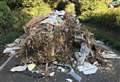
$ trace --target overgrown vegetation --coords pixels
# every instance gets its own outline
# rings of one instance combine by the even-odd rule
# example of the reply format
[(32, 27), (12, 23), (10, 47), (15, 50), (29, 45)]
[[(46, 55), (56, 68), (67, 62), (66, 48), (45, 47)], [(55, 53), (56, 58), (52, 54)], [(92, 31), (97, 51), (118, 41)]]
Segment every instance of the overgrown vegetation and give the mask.
[[(23, 30), (22, 26), (23, 27), (27, 21), (29, 21), (32, 17), (40, 15), (46, 15), (52, 11), (53, 9), (57, 9), (59, 10), (63, 9), (68, 12), (76, 12), (77, 17), (79, 18), (81, 22), (85, 23), (89, 24), (88, 23), (93, 25), (104, 30), (110, 31), (111, 33), (118, 34), (119, 36), (120, 30), (120, 7), (115, 8), (111, 9), (108, 8), (108, 3), (112, 1), (113, 0), (0, 0), (0, 39), (3, 35), (7, 38), (9, 38), (5, 36), (11, 35), (9, 36), (10, 38), (12, 34), (9, 33), (13, 32), (17, 32), (19, 34), (24, 31)], [(11, 42), (7, 40), (8, 42), (2, 40), (0, 40), (4, 42), (0, 42), (0, 46), (6, 43)], [(116, 43), (115, 45), (116, 45), (119, 44), (119, 40), (118, 42), (112, 40), (112, 42)], [(100, 35), (100, 33), (97, 35), (102, 36), (103, 36), (102, 32)], [(114, 46), (114, 44), (112, 44), (113, 46)], [(107, 38), (106, 36), (105, 38)], [(12, 37), (11, 39), (13, 39)], [(17, 35), (16, 36), (17, 38)]]
[(2, 1), (0, 1), (0, 34), (4, 34), (8, 32), (11, 28), (9, 27), (13, 27), (13, 24), (14, 16), (12, 16), (12, 13), (10, 9), (7, 5), (6, 2)]
[(89, 13), (90, 15), (83, 16), (82, 13), (80, 16), (82, 16), (80, 19), (83, 23), (90, 25), (91, 28), (91, 25), (95, 27), (93, 28), (90, 29), (97, 29), (96, 33), (95, 31), (95, 36), (100, 39), (104, 39), (103, 40), (114, 48), (118, 50), (120, 50), (120, 37), (116, 37), (119, 36), (120, 32), (120, 7), (112, 8), (113, 9), (108, 8), (108, 4), (110, 1), (111, 0), (106, 1), (106, 2), (102, 0), (103, 1), (95, 1), (95, 8), (93, 8), (93, 9), (90, 13), (86, 11), (88, 15)]
[[(23, 34), (23, 27), (27, 21), (28, 21), (34, 16), (43, 15), (47, 15), (51, 10), (51, 9), (48, 4), (47, 4), (42, 0), (0, 0), (0, 46), (5, 45), (5, 44), (10, 42), (12, 41), (20, 35), (22, 31)], [(15, 38), (11, 38), (12, 36), (12, 34), (15, 36)], [(15, 34), (13, 33), (17, 33), (18, 34)], [(12, 40), (7, 40), (10, 39)], [(12, 33), (11, 35), (11, 31)]]

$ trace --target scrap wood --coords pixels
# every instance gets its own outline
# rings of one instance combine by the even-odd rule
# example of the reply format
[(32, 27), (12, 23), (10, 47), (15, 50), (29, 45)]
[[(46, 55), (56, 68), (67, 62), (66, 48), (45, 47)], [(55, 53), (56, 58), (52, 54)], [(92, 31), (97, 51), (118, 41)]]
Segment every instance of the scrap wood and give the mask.
[[(55, 14), (52, 14), (52, 17), (50, 17), (50, 16), (44, 19), (44, 17), (36, 18), (34, 18), (27, 23), (25, 29), (26, 33), (24, 34), (27, 35), (23, 38), (16, 40), (17, 43), (18, 44), (12, 47), (19, 46), (20, 46), (20, 50), (15, 52), (18, 53), (22, 63), (26, 64), (30, 64), (34, 63), (38, 69), (42, 70), (43, 71), (45, 75), (50, 75), (48, 74), (49, 70), (49, 67), (53, 68), (52, 66), (54, 65), (68, 68), (69, 69), (74, 68), (75, 70), (79, 70), (76, 68), (79, 66), (83, 66), (86, 61), (90, 63), (92, 66), (96, 61), (101, 66), (105, 66), (107, 62), (106, 62), (104, 57), (108, 57), (107, 56), (103, 56), (103, 52), (106, 52), (106, 50), (111, 51), (111, 50), (105, 48), (103, 43), (101, 47), (101, 44), (95, 40), (93, 33), (89, 32), (86, 28), (83, 28), (79, 25), (81, 25), (78, 21), (74, 15), (68, 14), (64, 14), (64, 18), (61, 18)], [(81, 78), (77, 75), (73, 73), (76, 73), (72, 70), (70, 74), (72, 73), (77, 77), (72, 76), (75, 78), (80, 81)], [(95, 73), (97, 71), (97, 67), (96, 65), (96, 70), (93, 72), (91, 73)], [(56, 61), (58, 63), (54, 64), (56, 63), (52, 63)], [(53, 20), (52, 18), (54, 18), (54, 21), (51, 20)]]
[[(85, 58), (83, 62), (87, 59), (90, 59), (87, 56), (89, 56), (91, 56), (91, 59), (95, 59), (95, 60), (99, 59), (96, 57), (100, 57), (102, 58), (100, 54), (98, 53), (97, 49), (99, 50), (101, 50), (97, 48), (95, 44), (95, 40), (92, 33), (91, 33), (87, 30), (84, 28), (76, 27), (79, 25), (74, 17), (70, 17), (68, 16), (63, 20), (65, 21), (64, 24), (65, 29), (68, 29), (67, 31), (64, 31), (64, 29), (59, 29), (59, 27), (55, 26), (54, 25), (54, 29), (47, 28), (49, 27), (44, 25), (39, 25), (39, 27), (38, 28), (34, 30), (30, 30), (29, 34), (25, 39), (25, 43), (22, 48), (23, 52), (22, 53), (22, 58), (27, 61), (24, 62), (31, 63), (29, 62), (42, 63), (47, 63), (51, 61), (56, 60), (60, 63), (66, 63), (70, 64), (70, 62), (74, 62), (70, 59), (74, 57), (74, 47), (75, 47), (73, 43), (74, 43), (75, 39), (77, 39), (80, 46), (81, 46), (80, 48), (84, 47), (84, 45), (81, 45), (83, 41), (90, 51), (88, 54)], [(77, 34), (77, 37), (81, 37), (83, 38), (76, 38), (76, 36)], [(82, 50), (80, 51), (85, 53), (87, 53)], [(82, 61), (78, 61), (76, 62), (80, 62)], [(86, 52), (86, 47), (85, 50)], [(81, 56), (77, 57), (78, 58)]]
[(47, 18), (49, 17), (47, 16), (39, 16), (32, 18), (25, 26), (25, 27), (30, 28), (36, 27), (34, 26), (36, 25)]

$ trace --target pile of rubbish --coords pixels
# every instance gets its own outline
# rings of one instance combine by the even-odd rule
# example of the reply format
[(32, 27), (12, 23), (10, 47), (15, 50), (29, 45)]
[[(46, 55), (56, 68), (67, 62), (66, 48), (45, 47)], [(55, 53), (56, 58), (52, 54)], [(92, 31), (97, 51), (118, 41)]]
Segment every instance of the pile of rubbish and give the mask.
[[(25, 34), (20, 37), (13, 42), (13, 43), (6, 45), (6, 49), (2, 53), (7, 54), (11, 57), (0, 67), (1, 70), (14, 56), (20, 58), (23, 65), (17, 66), (18, 67), (14, 67), (9, 71), (16, 72), (25, 71), (25, 70), (29, 71), (33, 73), (39, 74), (43, 76), (54, 76), (55, 72), (53, 70), (57, 69), (62, 71), (60, 72), (66, 72), (74, 78), (79, 82), (80, 82), (81, 78), (76, 72), (83, 72), (84, 75), (92, 74), (96, 73), (99, 67), (108, 65), (107, 59), (112, 58), (119, 58), (111, 49), (104, 45), (104, 43), (95, 39), (93, 33), (89, 32), (86, 28), (81, 28), (81, 24), (74, 14), (70, 13), (66, 13), (63, 11), (54, 11), (47, 16), (40, 17), (36, 17), (32, 19), (26, 24), (24, 28), (25, 30)], [(66, 79), (69, 80), (71, 79)]]

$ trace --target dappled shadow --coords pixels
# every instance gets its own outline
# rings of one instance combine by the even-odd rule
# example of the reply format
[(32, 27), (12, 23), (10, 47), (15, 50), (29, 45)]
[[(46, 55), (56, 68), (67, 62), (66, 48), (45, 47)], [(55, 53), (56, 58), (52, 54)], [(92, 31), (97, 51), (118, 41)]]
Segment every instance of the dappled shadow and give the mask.
[[(120, 32), (119, 30), (120, 30), (119, 26), (120, 27), (119, 23), (118, 25), (117, 22), (116, 15), (114, 14), (105, 13), (103, 14), (97, 14), (92, 16), (85, 20), (86, 23), (89, 23), (94, 24), (100, 26), (107, 27), (107, 30), (111, 31), (109, 30), (115, 30), (116, 32)], [(117, 29), (117, 27), (118, 27), (118, 28)], [(108, 28), (109, 28), (109, 29), (108, 30)]]
[(86, 24), (92, 25), (93, 26), (89, 28), (94, 29), (95, 29), (95, 34), (98, 39), (100, 39), (104, 40), (104, 42), (110, 45), (111, 46), (113, 46), (111, 47), (119, 51), (120, 51), (120, 36), (119, 38), (120, 32), (120, 25), (118, 24), (117, 23), (117, 18), (116, 20), (117, 16), (116, 14), (105, 13), (103, 14), (97, 14), (93, 16), (90, 17), (84, 21), (82, 21)]

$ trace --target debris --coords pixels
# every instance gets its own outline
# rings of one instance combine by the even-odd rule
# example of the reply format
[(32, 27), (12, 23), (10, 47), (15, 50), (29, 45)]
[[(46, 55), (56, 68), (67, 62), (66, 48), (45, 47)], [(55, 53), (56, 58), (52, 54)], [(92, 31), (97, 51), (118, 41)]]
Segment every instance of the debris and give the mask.
[(33, 64), (28, 64), (27, 67), (29, 71), (32, 71), (36, 66), (36, 64), (32, 63)]
[(42, 21), (40, 22), (43, 24), (47, 23), (53, 25), (59, 25), (63, 23), (62, 17), (61, 19), (58, 15), (56, 15), (53, 13), (52, 12), (49, 16), (49, 17)]
[(81, 43), (81, 48), (79, 53), (75, 54), (76, 58), (79, 64), (80, 62), (81, 66), (84, 62), (86, 58), (86, 56), (88, 56), (90, 52), (90, 49), (88, 48), (86, 43)]
[(113, 58), (120, 59), (120, 56), (119, 56), (113, 52), (111, 51), (108, 51), (101, 53), (104, 59), (105, 58)]
[(59, 66), (58, 68), (61, 72), (65, 72), (65, 69), (64, 68)]
[(15, 54), (15, 50), (17, 50), (21, 48), (19, 47), (9, 47), (7, 48), (2, 52), (5, 53)]
[(105, 50), (111, 51), (110, 50), (110, 48), (105, 45), (102, 41), (96, 40), (95, 45), (97, 47), (99, 47)]
[(14, 72), (19, 72), (24, 71), (28, 68), (27, 67), (26, 65), (22, 66), (18, 66), (14, 67), (9, 71)]
[(75, 73), (74, 69), (71, 69), (69, 73), (68, 74), (72, 76), (76, 81), (80, 82), (81, 81), (81, 77), (76, 73)]
[(91, 64), (87, 62), (84, 62), (84, 64), (80, 66), (78, 66), (78, 69), (79, 71), (84, 73), (85, 75), (92, 74), (96, 73), (98, 69), (96, 66)]
[(73, 82), (73, 80), (68, 78), (68, 79), (65, 80), (68, 82)]
[(65, 15), (65, 11), (60, 11), (56, 10), (53, 12), (57, 15), (64, 16)]
[(51, 77), (55, 75), (55, 72), (53, 72), (48, 75), (51, 76)]
[[(16, 45), (15, 43), (11, 43), (6, 45), (8, 47), (12, 47)], [(4, 53), (4, 52), (3, 51), (3, 53)]]
[[(71, 13), (67, 13), (63, 11), (58, 11), (56, 10), (51, 13), (47, 16), (41, 16), (35, 17), (32, 19), (24, 26), (25, 34), (24, 34), (13, 42), (13, 43), (7, 45), (5, 50), (2, 52), (10, 56), (6, 62), (0, 67), (0, 69), (3, 69), (12, 58), (17, 56), (21, 59), (21, 63), (25, 64), (25, 66), (20, 66), (12, 68), (11, 71), (23, 71), (27, 68), (31, 75), (32, 74), (40, 74), (46, 76), (54, 76), (56, 72), (50, 72), (50, 70), (52, 70), (58, 67), (58, 71), (59, 70), (66, 73), (69, 71), (68, 75), (70, 75), (76, 80), (80, 82), (82, 78), (75, 72), (78, 71), (83, 72), (85, 75), (92, 74), (96, 73), (100, 65), (101, 66), (105, 66), (107, 62), (105, 61), (109, 58), (120, 58), (115, 53), (111, 52), (111, 49), (105, 45), (102, 41), (95, 40), (94, 35), (93, 33), (89, 32), (86, 28), (82, 28), (81, 25), (75, 15)], [(68, 79), (67, 79), (70, 82), (72, 81)]]

